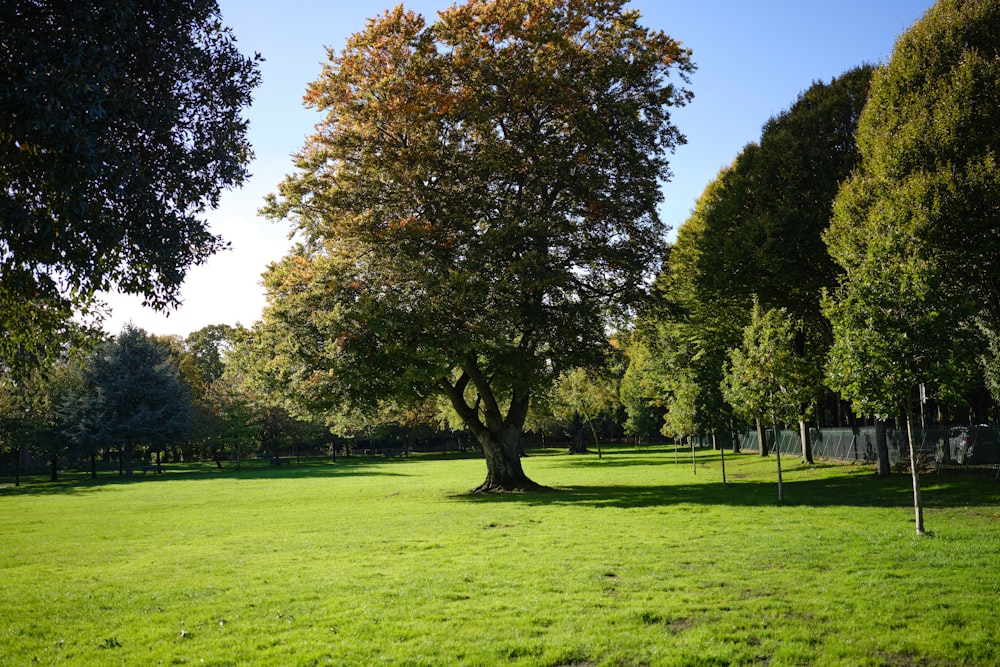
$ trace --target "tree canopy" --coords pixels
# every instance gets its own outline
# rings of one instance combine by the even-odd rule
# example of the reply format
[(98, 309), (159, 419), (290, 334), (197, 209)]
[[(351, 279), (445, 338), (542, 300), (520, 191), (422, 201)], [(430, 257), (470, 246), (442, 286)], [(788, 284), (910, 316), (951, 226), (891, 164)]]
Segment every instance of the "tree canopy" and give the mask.
[(608, 320), (627, 313), (645, 296), (645, 277), (659, 266), (665, 228), (658, 216), (659, 183), (670, 177), (667, 155), (683, 138), (671, 121), (669, 108), (687, 103), (692, 95), (669, 77), (685, 82), (693, 67), (688, 50), (662, 32), (646, 29), (622, 0), (475, 0), (443, 10), (434, 24), (400, 7), (373, 19), (324, 65), (321, 77), (309, 87), (306, 100), (326, 116), (297, 158), (298, 172), (285, 180), (266, 210), (273, 218), (290, 218), (304, 241), (267, 274), (266, 326), (276, 333), (290, 395), (303, 407), (444, 393), (486, 451), (488, 475), (482, 489), (531, 487), (516, 454), (531, 392), (567, 369), (599, 363), (608, 349)]
[(83, 373), (84, 385), (81, 391), (68, 399), (62, 411), (63, 429), (73, 439), (81, 443), (99, 443), (118, 447), (124, 458), (126, 474), (132, 475), (132, 455), (138, 445), (144, 445), (158, 451), (186, 435), (191, 428), (191, 397), (166, 346), (156, 341), (140, 329), (127, 325), (118, 336), (100, 346), (86, 362)]
[[(884, 416), (902, 415), (909, 428), (918, 385), (923, 382), (935, 393), (944, 395), (967, 382), (976, 347), (988, 350), (973, 322), (977, 316), (988, 333), (1000, 326), (1000, 285), (996, 279), (1000, 258), (1000, 226), (996, 225), (1000, 202), (1000, 174), (996, 156), (1000, 143), (1000, 63), (996, 56), (1000, 40), (1000, 1), (939, 0), (914, 26), (899, 38), (890, 61), (873, 78), (870, 99), (857, 126), (861, 163), (837, 196), (833, 223), (825, 236), (832, 256), (844, 270), (844, 278), (826, 305), (836, 336), (829, 366), (831, 382), (863, 410)], [(917, 533), (924, 531), (912, 430), (908, 428)]]
[(859, 121), (858, 140), (861, 158), (858, 168), (845, 183), (836, 199), (833, 222), (825, 237), (831, 255), (844, 271), (842, 282), (826, 306), (836, 338), (830, 369), (832, 383), (865, 412), (893, 417), (923, 381), (935, 394), (947, 394), (968, 380), (978, 333), (973, 320), (978, 313), (990, 327), (1000, 323), (999, 297), (994, 276), (1000, 245), (996, 216), (1000, 178), (994, 155), (1000, 147), (1000, 64), (993, 55), (1000, 41), (1000, 1), (968, 2), (941, 0), (898, 40), (890, 62), (874, 75), (869, 103)]
[(231, 31), (222, 25), (216, 0), (124, 0), (113, 3), (38, 2), (31, 0), (10, 0), (0, 8), (0, 327), (0, 358), (9, 363), (21, 353), (39, 357), (46, 345), (71, 333), (70, 319), (75, 313), (98, 317), (96, 292), (116, 290), (142, 295), (147, 305), (160, 309), (174, 304), (186, 270), (226, 245), (209, 231), (202, 212), (217, 205), (221, 191), (244, 182), (251, 153), (246, 137), (247, 122), (241, 115), (259, 81), (258, 59), (241, 56)]
[[(822, 348), (830, 333), (820, 309), (821, 290), (835, 286), (837, 270), (822, 239), (840, 183), (856, 164), (858, 152), (854, 139), (856, 124), (866, 99), (872, 68), (863, 65), (827, 82), (815, 82), (790, 107), (765, 123), (759, 142), (749, 143), (703, 192), (690, 217), (679, 230), (662, 273), (656, 279), (656, 305), (642, 315), (638, 330), (651, 352), (642, 358), (651, 377), (658, 377), (669, 422), (671, 408), (684, 413), (681, 423), (696, 423), (699, 429), (728, 428), (732, 411), (722, 397), (720, 387), (729, 351), (739, 346), (756, 298), (765, 309), (785, 308), (812, 331), (803, 333)], [(822, 349), (811, 358), (821, 359)]]

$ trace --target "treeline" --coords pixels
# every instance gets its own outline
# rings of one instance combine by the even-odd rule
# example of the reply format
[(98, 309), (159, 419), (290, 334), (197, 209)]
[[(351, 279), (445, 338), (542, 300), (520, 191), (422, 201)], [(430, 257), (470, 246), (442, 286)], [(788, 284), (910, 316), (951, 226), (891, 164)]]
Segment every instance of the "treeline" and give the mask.
[(759, 141), (752, 143), (707, 187), (673, 245), (663, 271), (655, 279), (653, 303), (638, 319), (623, 390), (632, 429), (644, 430), (633, 418), (651, 405), (662, 409), (664, 432), (680, 435), (786, 423), (842, 425), (859, 418), (896, 419), (903, 429), (923, 412), (931, 421), (983, 421), (992, 417), (999, 389), (1000, 282), (996, 280), (1000, 249), (1000, 170), (995, 159), (1000, 142), (1000, 63), (995, 56), (1000, 25), (997, 2), (969, 3), (940, 1), (898, 41), (888, 64), (859, 67), (828, 83), (814, 83), (793, 105), (764, 125)]
[[(22, 473), (37, 473), (44, 464), (53, 482), (67, 468), (88, 470), (95, 480), (100, 469), (131, 477), (138, 465), (148, 472), (159, 471), (163, 463), (202, 461), (238, 468), (247, 455), (274, 457), (420, 451), (464, 451), (477, 449), (477, 445), (446, 405), (433, 401), (405, 408), (386, 405), (378, 412), (351, 411), (297, 416), (289, 412), (280, 393), (268, 393), (258, 380), (266, 369), (248, 366), (261, 360), (253, 355), (253, 333), (241, 326), (211, 325), (183, 337), (152, 335), (129, 324), (116, 336), (82, 342), (80, 347), (65, 350), (62, 359), (37, 368), (18, 382), (9, 377), (0, 388), (0, 452), (5, 452), (0, 467), (19, 484)], [(576, 370), (563, 376), (532, 412), (530, 444), (540, 447), (566, 447), (581, 452), (622, 435), (625, 416), (618, 399), (618, 382), (624, 369), (622, 354), (607, 376)]]
[(129, 324), (117, 336), (86, 342), (81, 346), (65, 350), (61, 358), (20, 378), (8, 377), (0, 387), (0, 450), (9, 453), (4, 462), (19, 484), (21, 473), (37, 468), (40, 460), (48, 467), (53, 482), (65, 466), (85, 467), (95, 479), (99, 469), (116, 469), (119, 475), (131, 476), (137, 464), (158, 472), (163, 462), (213, 461), (221, 468), (223, 460), (234, 461), (238, 470), (242, 457), (252, 453), (293, 456), (300, 452), (328, 451), (334, 439), (326, 427), (294, 417), (275, 400), (254, 392), (241, 378), (237, 343), (247, 332), (240, 326), (211, 325), (185, 337), (151, 335)]
[[(361, 440), (402, 428), (411, 443), (418, 429), (464, 432), (484, 451), (488, 474), (479, 491), (536, 489), (518, 460), (526, 433), (568, 432), (576, 450), (601, 442), (600, 424), (618, 424), (630, 436), (682, 436), (798, 423), (805, 442), (808, 422), (844, 424), (861, 417), (909, 425), (922, 406), (940, 421), (971, 416), (984, 421), (1000, 390), (1000, 144), (1000, 1), (940, 0), (900, 38), (886, 65), (858, 67), (828, 82), (816, 82), (772, 120), (706, 188), (672, 246), (665, 247), (658, 184), (671, 176), (666, 155), (683, 140), (668, 111), (690, 102), (691, 53), (661, 32), (648, 31), (617, 3), (529, 3), (532, 21), (512, 21), (492, 2), (451, 9), (430, 26), (397, 8), (357, 34), (308, 89), (308, 103), (327, 115), (262, 213), (290, 223), (301, 242), (263, 275), (268, 298), (261, 321), (217, 346), (220, 375), (201, 371), (198, 341), (153, 341), (173, 354), (183, 398), (171, 413), (162, 397), (142, 409), (163, 422), (160, 434), (136, 432), (114, 408), (113, 356), (130, 330), (78, 362), (68, 360), (51, 373), (12, 377), (5, 390), (4, 447), (48, 432), (54, 461), (65, 451), (84, 452), (98, 440), (127, 465), (137, 450), (159, 457), (186, 441), (203, 456), (225, 451), (236, 458), (253, 442), (269, 444), (292, 427), (269, 427), (266, 415)], [(137, 386), (167, 390), (173, 383), (155, 375)], [(400, 59), (381, 51), (396, 43), (411, 56)], [(16, 344), (5, 359), (12, 371), (26, 367), (15, 359)], [(163, 355), (148, 353), (147, 370), (157, 368)], [(483, 40), (498, 40), (503, 49), (480, 49)], [(575, 39), (551, 40), (571, 29)]]

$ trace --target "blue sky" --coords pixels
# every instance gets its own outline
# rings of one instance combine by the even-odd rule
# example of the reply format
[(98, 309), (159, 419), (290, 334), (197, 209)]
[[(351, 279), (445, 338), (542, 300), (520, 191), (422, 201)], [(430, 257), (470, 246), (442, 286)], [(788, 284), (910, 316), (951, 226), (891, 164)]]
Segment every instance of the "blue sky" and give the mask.
[[(670, 159), (674, 178), (663, 186), (662, 218), (675, 229), (683, 223), (706, 185), (732, 160), (746, 143), (756, 140), (765, 121), (787, 107), (814, 81), (826, 81), (857, 65), (888, 61), (896, 38), (934, 3), (930, 0), (732, 0), (634, 0), (628, 5), (639, 10), (647, 27), (659, 29), (691, 48), (698, 68), (689, 87), (696, 97), (688, 107), (674, 111), (674, 121), (689, 141)], [(339, 50), (349, 35), (364, 28), (365, 20), (396, 4), (391, 0), (219, 0), (224, 22), (232, 28), (244, 53), (260, 52), (266, 59), (262, 66), (263, 81), (247, 114), (256, 157), (251, 169), (253, 176), (240, 190), (225, 193), (220, 208), (207, 214), (213, 229), (232, 243), (232, 249), (191, 270), (182, 291), (183, 307), (167, 316), (142, 308), (138, 299), (115, 296), (110, 299), (114, 313), (104, 328), (115, 334), (128, 320), (152, 333), (185, 335), (208, 324), (253, 324), (265, 302), (259, 278), (269, 262), (281, 259), (289, 245), (287, 224), (270, 222), (255, 215), (264, 198), (292, 168), (291, 154), (298, 150), (320, 117), (315, 111), (304, 109), (301, 100), (306, 85), (317, 77), (328, 46)], [(404, 5), (433, 19), (436, 11), (450, 4), (449, 0), (414, 0)]]

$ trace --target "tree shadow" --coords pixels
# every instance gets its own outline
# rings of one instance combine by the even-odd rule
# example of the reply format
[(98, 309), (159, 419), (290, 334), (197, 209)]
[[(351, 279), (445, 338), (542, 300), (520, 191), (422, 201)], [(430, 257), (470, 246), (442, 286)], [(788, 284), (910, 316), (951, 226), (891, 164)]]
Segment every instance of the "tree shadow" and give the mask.
[[(716, 483), (669, 484), (649, 486), (604, 485), (571, 485), (535, 492), (496, 494), (454, 494), (452, 500), (474, 503), (511, 503), (535, 506), (580, 506), (596, 508), (644, 508), (686, 505), (749, 507), (755, 506), (900, 508), (913, 507), (912, 488), (909, 476), (895, 475), (888, 478), (855, 475), (847, 477), (786, 481), (783, 485), (783, 502), (778, 501), (776, 480), (734, 480), (723, 486), (721, 479)], [(924, 508), (949, 508), (981, 505), (1000, 504), (1000, 486), (988, 479), (933, 477), (928, 476), (923, 479), (922, 497)]]
[[(88, 473), (74, 472), (62, 473), (60, 481), (52, 482), (40, 476), (30, 476), (19, 486), (8, 484), (0, 485), (0, 496), (29, 495), (81, 494), (121, 485), (163, 483), (197, 480), (235, 480), (244, 481), (269, 479), (274, 481), (326, 477), (333, 478), (389, 476), (394, 477), (409, 476), (400, 465), (409, 459), (387, 459), (380, 457), (351, 457), (334, 459), (309, 457), (297, 461), (290, 457), (287, 464), (273, 466), (265, 459), (248, 459), (241, 463), (240, 470), (236, 470), (234, 462), (227, 461), (220, 470), (212, 461), (186, 464), (163, 464), (162, 473), (138, 472), (131, 477), (119, 476), (115, 471), (101, 471), (95, 481)], [(384, 469), (390, 463), (393, 471)]]

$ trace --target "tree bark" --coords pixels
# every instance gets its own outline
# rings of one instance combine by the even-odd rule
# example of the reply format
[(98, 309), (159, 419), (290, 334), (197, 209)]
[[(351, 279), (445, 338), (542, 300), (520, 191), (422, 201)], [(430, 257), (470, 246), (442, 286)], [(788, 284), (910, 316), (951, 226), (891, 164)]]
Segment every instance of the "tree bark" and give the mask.
[[(453, 407), (482, 447), (487, 468), (486, 480), (472, 491), (478, 493), (542, 490), (546, 488), (529, 479), (521, 466), (521, 440), (529, 403), (528, 391), (514, 391), (506, 416), (503, 415), (487, 379), (472, 360), (463, 366), (462, 376), (453, 383), (442, 379), (439, 385), (448, 397)], [(470, 406), (465, 397), (465, 392), (471, 381), (479, 395), (474, 405)]]
[(783, 486), (782, 471), (780, 453), (780, 447), (778, 439), (778, 428), (776, 420), (772, 414), (772, 419), (773, 429), (775, 437), (774, 450), (776, 456), (778, 477), (778, 498), (779, 502), (783, 502)]
[(477, 433), (477, 439), (482, 447), (487, 466), (487, 476), (483, 483), (474, 489), (474, 493), (539, 490), (544, 488), (528, 478), (522, 467), (519, 449), (519, 443), (521, 434), (519, 429), (511, 428), (499, 434), (495, 434), (487, 430)]
[(582, 454), (589, 453), (584, 441), (584, 429), (582, 416), (578, 412), (574, 414), (571, 430), (573, 437), (572, 443), (569, 452), (572, 454)]
[(915, 522), (916, 534), (920, 536), (925, 534), (922, 507), (918, 462), (914, 444), (912, 424), (912, 409), (911, 400), (907, 398), (906, 407), (906, 423), (909, 448), (915, 517)]
[(886, 428), (886, 423), (880, 419), (875, 419), (875, 429), (876, 447), (878, 463), (878, 470), (877, 475), (880, 477), (890, 476), (891, 470)]
[(800, 438), (802, 449), (802, 457), (804, 462), (810, 465), (814, 465), (811, 439), (809, 436), (809, 430), (805, 420), (801, 419), (799, 423), (800, 434)]
[[(722, 477), (723, 487), (727, 486), (726, 472), (725, 465), (725, 447), (721, 445), (718, 449), (720, 453), (721, 461), (722, 473)], [(715, 435), (713, 430), (713, 440), (715, 439)]]
[(598, 458), (601, 459), (602, 457), (602, 450), (601, 445), (598, 434), (592, 420), (590, 419), (587, 420), (592, 432), (597, 450)]
[(134, 472), (133, 460), (134, 448), (134, 444), (128, 443), (123, 449), (125, 472), (125, 477), (132, 477)]
[(756, 425), (759, 443), (759, 456), (768, 456), (768, 445), (766, 440), (766, 436), (761, 419), (757, 417), (756, 421)]

